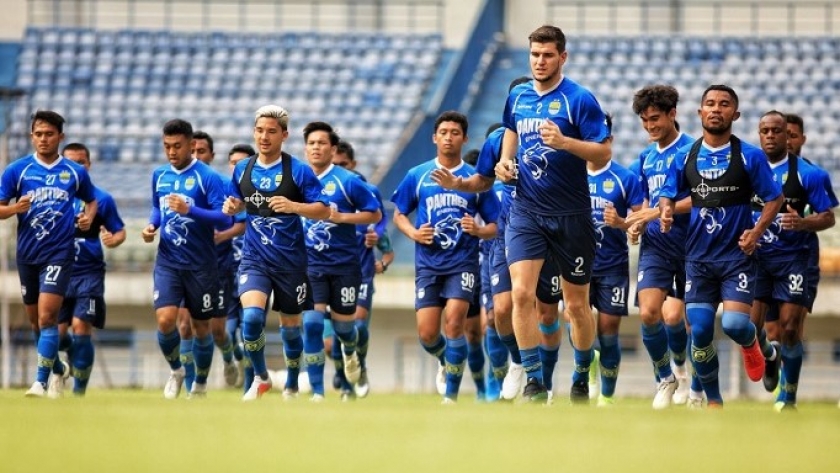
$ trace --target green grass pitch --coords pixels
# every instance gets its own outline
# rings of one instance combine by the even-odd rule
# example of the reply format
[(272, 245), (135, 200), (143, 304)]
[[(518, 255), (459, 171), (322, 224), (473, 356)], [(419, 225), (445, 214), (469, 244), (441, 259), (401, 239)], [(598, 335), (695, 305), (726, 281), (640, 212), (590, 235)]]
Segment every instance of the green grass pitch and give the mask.
[(283, 403), (276, 389), (257, 403), (241, 403), (237, 391), (212, 391), (207, 399), (164, 401), (158, 391), (92, 390), (85, 399), (24, 399), (22, 390), (1, 391), (0, 471), (5, 472), (245, 472), (329, 472), (346, 473), (395, 472), (516, 472), (672, 472), (840, 472), (840, 411), (834, 403), (802, 402), (798, 413), (776, 414), (767, 403), (729, 402), (723, 411), (690, 411), (677, 407), (659, 413), (651, 410), (648, 399), (620, 399), (612, 409), (573, 407), (559, 397), (552, 406), (481, 404), (466, 396), (456, 406), (441, 406), (438, 396), (372, 394), (369, 398), (342, 404), (332, 391), (324, 404), (312, 404), (305, 398)]

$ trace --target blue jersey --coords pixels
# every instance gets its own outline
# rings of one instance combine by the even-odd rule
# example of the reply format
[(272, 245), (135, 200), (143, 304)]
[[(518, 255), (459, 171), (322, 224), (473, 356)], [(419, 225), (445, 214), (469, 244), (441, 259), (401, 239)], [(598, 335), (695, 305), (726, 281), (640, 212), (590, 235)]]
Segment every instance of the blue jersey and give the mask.
[[(238, 261), (234, 246), (234, 239), (228, 239), (216, 245), (217, 266), (222, 273), (229, 273), (234, 271), (238, 265)], [(226, 192), (230, 185), (231, 180), (230, 177), (220, 174), (219, 176), (222, 183), (222, 189)], [(216, 229), (222, 231), (229, 229), (235, 222), (241, 222), (241, 216), (238, 221), (236, 217), (227, 225)]]
[[(692, 207), (686, 242), (686, 260), (697, 262), (741, 261), (745, 256), (738, 244), (740, 238), (744, 231), (753, 227), (751, 207), (748, 203), (716, 208)], [(781, 195), (781, 187), (773, 178), (766, 155), (761, 149), (749, 143), (741, 141), (743, 166), (750, 179), (753, 193), (766, 202), (774, 200)], [(697, 170), (703, 179), (715, 179), (724, 174), (729, 167), (730, 155), (730, 143), (712, 150), (704, 142), (699, 151), (696, 162)], [(675, 159), (676, 165), (670, 168), (665, 181), (660, 190), (660, 196), (675, 199), (685, 191), (688, 185), (684, 177), (685, 167), (692, 145), (688, 145), (679, 150)]]
[(74, 256), (74, 241), (75, 219), (74, 202), (77, 197), (85, 202), (91, 202), (95, 200), (94, 188), (87, 172), (84, 167), (60, 156), (49, 166), (33, 155), (29, 155), (13, 162), (4, 170), (0, 182), (0, 201), (8, 202), (26, 195), (31, 196), (31, 207), (27, 212), (18, 214), (17, 245), (17, 262), (27, 264), (36, 264), (70, 262)]
[[(787, 208), (784, 206), (761, 238), (760, 245), (757, 249), (757, 255), (766, 260), (788, 260), (798, 257), (804, 251), (808, 250), (813, 232), (807, 232), (781, 229), (781, 214), (787, 212)], [(825, 190), (823, 178), (816, 167), (809, 164), (803, 159), (797, 159), (798, 179), (807, 195), (807, 202), (812, 212), (817, 213), (825, 212), (833, 207)], [(789, 161), (787, 157), (776, 163), (770, 163), (770, 167), (773, 173), (773, 179), (782, 187), (789, 178)], [(759, 219), (761, 212), (754, 210), (753, 215), (755, 223)]]
[(387, 229), (387, 220), (385, 217), (385, 210), (380, 191), (376, 186), (368, 183), (368, 187), (373, 194), (379, 204), (379, 208), (382, 213), (383, 217), (378, 223), (366, 225), (357, 225), (356, 232), (359, 248), (361, 249), (360, 258), (363, 279), (370, 279), (374, 277), (375, 273), (375, 265), (376, 261), (375, 257), (374, 248), (368, 248), (365, 244), (366, 235), (369, 230), (374, 230), (379, 237), (379, 242), (376, 246), (382, 252), (386, 251), (383, 247), (390, 251), (390, 241), (387, 237), (386, 233)]
[[(401, 214), (408, 215), (416, 210), (415, 229), (429, 223), (434, 229), (434, 238), (431, 245), (415, 243), (415, 267), (418, 275), (444, 275), (462, 271), (478, 272), (478, 252), (479, 238), (463, 233), (460, 222), (464, 215), (479, 215), (487, 223), (495, 223), (498, 217), (499, 205), (494, 195), (488, 192), (477, 194), (447, 190), (441, 187), (430, 178), (431, 171), (439, 167), (438, 159), (434, 159), (411, 169), (396, 189), (391, 199)], [(471, 165), (463, 163), (449, 170), (456, 176), (467, 178), (475, 172)]]
[[(98, 230), (94, 229), (96, 234), (86, 238), (75, 238), (75, 261), (72, 275), (82, 275), (92, 273), (102, 272), (105, 268), (104, 253)], [(115, 233), (124, 229), (125, 225), (119, 214), (113, 197), (102, 189), (95, 187), (94, 192), (97, 203), (97, 211), (94, 221), (94, 225), (100, 225), (110, 232)], [(77, 198), (74, 204), (76, 215), (84, 210), (84, 202)]]
[(641, 164), (641, 157), (638, 157), (632, 161), (627, 167), (627, 169), (637, 176), (641, 177), (642, 173)]
[(539, 215), (555, 216), (587, 214), (591, 211), (587, 183), (586, 161), (566, 151), (553, 149), (544, 144), (540, 136), (539, 128), (547, 118), (556, 123), (565, 136), (581, 140), (602, 143), (609, 137), (605, 115), (592, 93), (567, 77), (562, 79), (555, 89), (540, 94), (534, 88), (532, 83), (521, 84), (512, 90), (505, 106), (503, 120), (505, 127), (517, 133), (519, 146), (518, 155), (519, 169), (514, 206)]
[[(306, 271), (308, 264), (302, 221), (297, 214), (284, 214), (266, 217), (248, 213), (243, 247), (242, 260), (261, 266), (270, 268), (276, 272), (293, 272)], [(292, 156), (291, 169), (292, 177), (306, 203), (320, 202), (326, 205), (330, 205), (321, 184), (309, 165)], [(257, 159), (252, 169), (251, 180), (256, 190), (269, 192), (277, 190), (283, 178), (282, 158), (266, 166)], [(249, 161), (246, 159), (237, 164), (234, 170), (232, 183), (229, 189), (229, 194), (243, 200), (239, 186)]]
[[(501, 147), (505, 131), (505, 127), (500, 127), (489, 134), (483, 145), (476, 163), (476, 172), (485, 177), (495, 179), (495, 166), (499, 162), (501, 154)], [(515, 185), (506, 184), (496, 180), (493, 186), (493, 191), (496, 193), (500, 203), (499, 217), (497, 221), (497, 236), (504, 238), (505, 223), (510, 204), (516, 189)]]
[(588, 179), (593, 221), (596, 231), (596, 253), (592, 272), (593, 276), (604, 276), (614, 274), (627, 274), (629, 261), (627, 239), (625, 232), (620, 229), (607, 226), (604, 221), (604, 210), (609, 206), (614, 207), (619, 216), (626, 218), (630, 209), (643, 203), (644, 197), (637, 176), (625, 168), (614, 162), (610, 162), (603, 169), (588, 172)]
[[(637, 160), (641, 171), (639, 175), (643, 193), (647, 197), (649, 208), (658, 208), (661, 190), (669, 170), (675, 166), (675, 156), (682, 147), (691, 145), (695, 140), (687, 135), (680, 133), (676, 140), (660, 150), (658, 143), (652, 143), (643, 150)], [(674, 214), (674, 221), (670, 231), (663, 234), (660, 229), (660, 222), (658, 218), (650, 222), (644, 230), (641, 243), (641, 251), (648, 253), (653, 252), (673, 260), (685, 260), (685, 251), (686, 233), (688, 229), (690, 214)], [(689, 189), (681, 189), (675, 200), (681, 200), (689, 195)]]
[[(309, 267), (312, 270), (329, 272), (331, 274), (357, 274), (360, 270), (360, 256), (357, 234), (357, 224), (335, 223), (329, 220), (314, 220), (303, 218)], [(379, 203), (367, 184), (354, 173), (341, 167), (330, 164), (322, 174), (318, 176), (330, 206), (335, 210), (343, 213), (374, 212), (380, 209)]]
[[(184, 169), (178, 170), (169, 164), (161, 166), (154, 170), (152, 177), (152, 205), (160, 214), (160, 239), (156, 264), (179, 269), (195, 268), (200, 269), (215, 268), (217, 263), (216, 258), (209, 255), (216, 255), (214, 236), (215, 227), (212, 222), (196, 214), (201, 210), (220, 213), (225, 197), (223, 184), (218, 174), (210, 167), (194, 158)], [(166, 198), (171, 194), (179, 194), (191, 208), (185, 216), (170, 210)]]

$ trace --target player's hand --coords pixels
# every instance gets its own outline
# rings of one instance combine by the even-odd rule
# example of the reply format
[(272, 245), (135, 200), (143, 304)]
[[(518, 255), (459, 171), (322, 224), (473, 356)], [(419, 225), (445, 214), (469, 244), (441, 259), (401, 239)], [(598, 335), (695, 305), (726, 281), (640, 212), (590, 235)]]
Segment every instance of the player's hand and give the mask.
[(611, 227), (615, 228), (619, 228), (624, 224), (624, 219), (618, 215), (617, 211), (612, 203), (608, 203), (604, 211), (604, 220), (605, 224)]
[(425, 223), (415, 230), (412, 239), (420, 244), (431, 245), (434, 239), (434, 229), (429, 223)]
[(479, 226), (475, 220), (474, 217), (466, 213), (461, 219), (461, 224), (462, 230), (466, 233), (470, 235), (475, 236), (479, 229)]
[(79, 229), (83, 231), (89, 230), (92, 224), (93, 219), (84, 212), (80, 212), (76, 219), (76, 223)]
[(235, 215), (244, 209), (244, 202), (240, 199), (230, 196), (224, 201), (222, 208), (222, 212), (227, 215), (231, 216)]
[(365, 236), (365, 243), (364, 243), (367, 248), (374, 248), (378, 244), (379, 240), (379, 236), (373, 228), (369, 228)]
[(786, 204), (786, 213), (780, 213), (781, 220), (780, 223), (782, 229), (787, 230), (799, 231), (802, 230), (802, 219), (796, 210), (791, 207), (790, 204)]
[[(298, 204), (294, 202), (283, 196), (273, 196), (268, 199), (269, 208), (278, 213), (297, 213), (296, 210), (298, 208)], [(331, 212), (331, 218), (332, 216), (332, 210)]]
[(149, 243), (153, 242), (157, 231), (155, 227), (151, 223), (140, 232), (144, 242)]
[(542, 140), (545, 145), (555, 149), (564, 149), (565, 142), (566, 138), (556, 123), (549, 119), (545, 119), (538, 129)]
[(330, 221), (334, 223), (343, 223), (344, 215), (343, 213), (338, 210), (338, 209), (331, 205), (330, 208), (330, 215), (328, 219)]
[(32, 202), (32, 195), (27, 193), (18, 198), (14, 206), (15, 212), (19, 214), (27, 212), (30, 210)]
[(668, 233), (670, 230), (673, 223), (673, 210), (671, 206), (666, 206), (660, 209), (660, 231), (663, 233)]
[(430, 176), (433, 181), (445, 189), (458, 190), (460, 183), (461, 185), (462, 178), (454, 175), (447, 168), (438, 168), (431, 172)]
[(497, 178), (499, 178), (503, 182), (509, 182), (515, 179), (514, 164), (512, 160), (506, 159), (504, 160), (500, 160), (496, 165), (494, 169)]
[(760, 235), (752, 229), (748, 229), (744, 231), (739, 239), (739, 246), (742, 251), (748, 256), (753, 254), (759, 245), (758, 242)]
[(177, 213), (182, 215), (186, 215), (189, 210), (189, 206), (185, 200), (181, 195), (172, 193), (167, 196), (167, 203), (170, 210)]
[(631, 245), (638, 245), (640, 241), (641, 231), (643, 225), (639, 223), (635, 223), (629, 227), (627, 231), (628, 241)]
[(114, 235), (103, 226), (102, 226), (100, 230), (100, 238), (103, 244), (104, 245), (109, 248), (113, 248), (116, 244), (116, 240), (114, 239)]

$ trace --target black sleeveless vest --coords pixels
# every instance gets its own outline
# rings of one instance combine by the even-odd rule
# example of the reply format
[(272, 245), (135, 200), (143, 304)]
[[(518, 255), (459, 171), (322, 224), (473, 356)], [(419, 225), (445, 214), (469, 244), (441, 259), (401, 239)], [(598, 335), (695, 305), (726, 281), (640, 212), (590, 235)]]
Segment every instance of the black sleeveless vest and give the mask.
[(702, 138), (697, 140), (693, 145), (689, 153), (685, 168), (685, 179), (689, 185), (692, 203), (692, 207), (723, 207), (746, 204), (750, 204), (753, 194), (750, 178), (745, 168), (741, 155), (741, 141), (733, 134), (730, 139), (730, 159), (728, 168), (722, 175), (715, 179), (705, 179), (701, 177), (697, 169), (697, 158), (702, 142)]
[(292, 156), (284, 152), (281, 152), (282, 179), (277, 189), (273, 191), (260, 191), (253, 185), (251, 177), (253, 168), (259, 155), (251, 156), (239, 184), (239, 189), (244, 198), (247, 213), (253, 215), (257, 215), (265, 217), (289, 214), (277, 213), (270, 209), (268, 205), (268, 198), (276, 196), (283, 196), (294, 202), (303, 202), (303, 196), (293, 178), (292, 171)]
[[(787, 178), (782, 187), (786, 205), (790, 205), (800, 216), (804, 216), (805, 207), (809, 204), (807, 191), (802, 185), (798, 175), (798, 164), (799, 158), (795, 155), (788, 153), (788, 169)], [(752, 203), (753, 210), (761, 211), (765, 203), (757, 196), (753, 196)], [(785, 212), (786, 206), (780, 211)]]

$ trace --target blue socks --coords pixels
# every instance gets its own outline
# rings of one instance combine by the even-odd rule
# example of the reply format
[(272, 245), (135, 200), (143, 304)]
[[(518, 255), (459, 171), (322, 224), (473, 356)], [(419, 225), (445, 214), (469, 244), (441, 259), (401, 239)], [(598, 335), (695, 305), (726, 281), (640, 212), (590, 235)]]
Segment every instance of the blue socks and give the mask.
[[(542, 363), (543, 379), (544, 384), (547, 390), (551, 391), (553, 387), (553, 378), (555, 367), (559, 358), (560, 343), (558, 341), (557, 345), (549, 346), (541, 343), (538, 347), (540, 358)], [(550, 325), (539, 324), (539, 329), (542, 334), (547, 335), (552, 335), (556, 333), (560, 330), (560, 324), (559, 319)]]
[(680, 321), (677, 325), (665, 325), (667, 333), (668, 346), (675, 365), (680, 366), (684, 366), (686, 359), (686, 351), (688, 340), (687, 330), (684, 322)]
[(706, 394), (708, 401), (722, 404), (723, 400), (720, 392), (719, 379), (719, 360), (713, 343), (715, 318), (715, 309), (711, 304), (697, 303), (690, 303), (686, 306), (687, 316), (692, 327), (692, 358), (694, 362), (695, 370)]
[(540, 359), (539, 350), (537, 347), (525, 349), (520, 348), (520, 354), (523, 368), (525, 372), (526, 380), (534, 379), (541, 384), (544, 384), (542, 364)]
[(344, 354), (348, 356), (352, 354), (356, 351), (356, 347), (358, 340), (358, 334), (354, 320), (346, 321), (341, 321), (334, 319), (332, 320), (335, 333), (341, 343)]
[(94, 359), (94, 348), (90, 335), (77, 335), (73, 337), (73, 345), (72, 370), (75, 381), (73, 391), (75, 395), (84, 395), (88, 384)]
[(434, 357), (438, 359), (441, 365), (445, 365), (444, 354), (446, 347), (446, 341), (442, 335), (438, 334), (438, 337), (432, 344), (428, 345), (421, 340), (421, 345), (425, 351)]
[(237, 361), (241, 361), (243, 358), (243, 353), (237, 341), (236, 333), (238, 328), (239, 322), (237, 319), (231, 318), (226, 319), (226, 330), (233, 346), (233, 356)]
[(668, 346), (669, 342), (664, 323), (661, 321), (652, 325), (647, 325), (642, 322), (641, 328), (643, 343), (648, 352), (656, 373), (659, 379), (669, 378), (672, 374), (670, 362), (670, 355)]
[(180, 335), (177, 329), (167, 334), (158, 331), (157, 334), (158, 343), (162, 353), (169, 365), (171, 370), (175, 371), (182, 366), (180, 359)]
[(588, 383), (591, 364), (594, 351), (592, 347), (586, 350), (580, 350), (572, 344), (575, 367), (572, 376), (573, 383), (578, 383), (583, 382)]
[(618, 334), (599, 334), (598, 339), (601, 347), (600, 354), (600, 361), (601, 395), (608, 397), (613, 396), (615, 391), (621, 358), (621, 352)]
[(185, 372), (184, 385), (188, 392), (192, 390), (192, 385), (196, 377), (193, 347), (194, 349), (194, 339), (181, 339), (180, 344), (180, 363), (184, 366)]
[(355, 322), (356, 330), (358, 334), (356, 349), (362, 370), (366, 369), (366, 358), (368, 351), (370, 334), (368, 327), (368, 322), (365, 320), (357, 319)]
[(478, 399), (484, 399), (486, 390), (484, 372), (484, 368), (485, 360), (483, 347), (481, 343), (474, 344), (468, 344), (468, 348), (467, 363), (471, 372), (476, 387)]
[(468, 350), (465, 336), (452, 339), (447, 338), (444, 355), (445, 363), (446, 390), (445, 397), (453, 399), (457, 399), (458, 394), (464, 370), (465, 361), (468, 355)]
[(303, 351), (306, 362), (306, 367), (313, 393), (323, 395), (324, 393), (324, 367), (326, 358), (323, 339), (325, 314), (323, 312), (312, 310), (303, 311)]
[(251, 362), (255, 375), (263, 379), (268, 379), (268, 375), (266, 366), (264, 348), (265, 350), (265, 335), (264, 331), (265, 319), (265, 309), (258, 307), (248, 307), (243, 309), (242, 334), (245, 351)]
[(510, 354), (511, 358), (511, 362), (517, 364), (522, 364), (522, 360), (520, 351), (515, 335), (512, 333), (507, 335), (500, 335), (499, 337), (501, 341), (508, 350)]
[(234, 346), (232, 342), (232, 339), (229, 334), (225, 333), (225, 338), (223, 342), (219, 346), (222, 356), (224, 362), (229, 363), (233, 361), (233, 356)]
[(284, 348), (284, 355), (287, 372), (287, 376), (285, 388), (294, 391), (298, 391), (298, 380), (300, 369), (301, 355), (303, 351), (304, 345), (303, 339), (301, 335), (301, 331), (299, 327), (290, 327), (280, 326), (280, 333)]
[(508, 355), (508, 351), (506, 347), (502, 342), (496, 330), (491, 327), (487, 327), (485, 333), (485, 343), (492, 373), (492, 377), (499, 381), (503, 380), (506, 373), (506, 368)]
[(783, 345), (781, 349), (782, 363), (782, 370), (785, 379), (785, 383), (783, 388), (784, 396), (784, 401), (790, 403), (796, 403), (796, 399), (798, 387), (798, 382), (800, 375), (803, 359), (803, 346), (801, 342), (797, 342), (794, 346)]
[(36, 380), (46, 386), (56, 360), (58, 352), (59, 341), (58, 326), (47, 327), (41, 328), (37, 346), (38, 360), (38, 365), (37, 369)]
[(206, 384), (212, 362), (213, 354), (213, 336), (209, 333), (203, 337), (194, 336), (193, 343), (193, 350), (195, 370), (195, 383), (202, 384)]
[(756, 327), (751, 321), (749, 315), (745, 313), (732, 311), (724, 311), (722, 315), (722, 328), (725, 334), (729, 336), (735, 342), (744, 347), (751, 346), (756, 339)]

